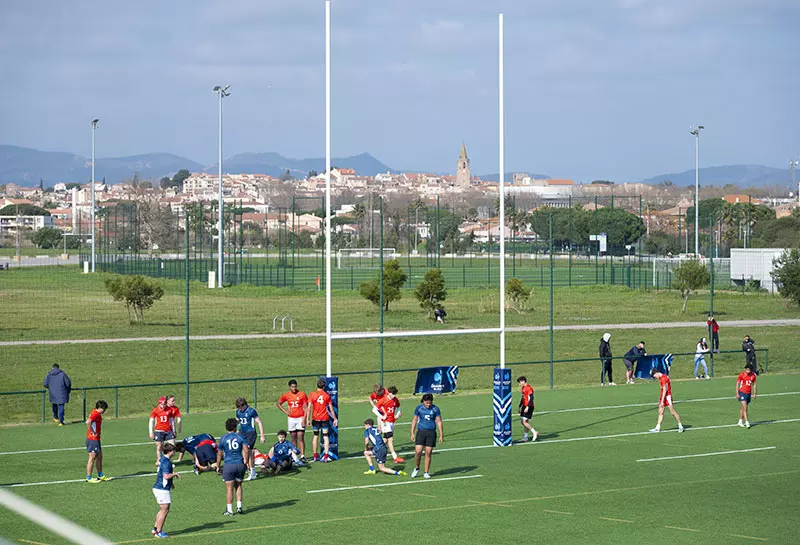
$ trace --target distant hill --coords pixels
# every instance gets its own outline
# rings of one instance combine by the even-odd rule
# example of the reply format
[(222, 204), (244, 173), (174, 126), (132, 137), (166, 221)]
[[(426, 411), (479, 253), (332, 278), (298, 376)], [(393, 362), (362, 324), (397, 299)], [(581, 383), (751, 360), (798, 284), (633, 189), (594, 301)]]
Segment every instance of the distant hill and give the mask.
[[(273, 152), (267, 153), (244, 153), (235, 155), (223, 161), (223, 172), (234, 174), (242, 173), (255, 174), (266, 174), (272, 176), (279, 177), (288, 170), (294, 177), (304, 177), (312, 170), (323, 173), (325, 169), (325, 158), (298, 159), (288, 158)], [(358, 155), (348, 157), (332, 158), (331, 163), (333, 167), (353, 169), (360, 175), (371, 176), (389, 171), (397, 172), (366, 152)], [(216, 172), (218, 168), (216, 164), (206, 168), (207, 172)]]
[[(12, 183), (29, 187), (37, 186), (42, 179), (46, 187), (61, 182), (88, 183), (91, 178), (91, 165), (90, 158), (62, 152), (50, 152), (8, 145), (0, 145), (0, 184)], [(131, 178), (137, 171), (141, 180), (157, 180), (164, 176), (171, 176), (182, 168), (195, 172), (217, 172), (217, 164), (208, 167), (186, 158), (167, 153), (151, 153), (136, 156), (109, 158), (96, 158), (95, 179), (99, 181), (105, 179), (108, 184), (115, 184)], [(223, 162), (223, 172), (232, 174), (247, 173), (259, 173), (277, 177), (285, 173), (287, 169), (296, 177), (304, 177), (311, 169), (322, 173), (326, 167), (324, 158), (300, 159), (286, 158), (277, 153), (245, 153), (232, 156)], [(333, 167), (350, 168), (363, 175), (372, 175), (388, 171), (397, 172), (367, 153), (353, 156), (332, 159)]]
[[(733, 184), (743, 188), (750, 187), (757, 187), (774, 184), (779, 185), (789, 185), (791, 181), (791, 176), (788, 169), (781, 169), (758, 165), (731, 165), (699, 168), (699, 181), (702, 186), (723, 186), (727, 184)], [(691, 169), (680, 173), (666, 174), (642, 180), (641, 183), (652, 185), (656, 185), (668, 180), (678, 186), (693, 186), (695, 182), (695, 170)]]

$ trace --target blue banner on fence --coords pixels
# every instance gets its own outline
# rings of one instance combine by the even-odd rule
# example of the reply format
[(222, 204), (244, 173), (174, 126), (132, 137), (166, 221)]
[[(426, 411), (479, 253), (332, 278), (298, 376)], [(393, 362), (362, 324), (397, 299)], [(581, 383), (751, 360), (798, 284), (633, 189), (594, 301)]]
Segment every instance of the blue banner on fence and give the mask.
[(493, 376), (493, 413), (494, 417), (493, 436), (493, 441), (496, 446), (507, 446), (512, 444), (512, 411), (511, 370), (508, 368), (495, 368)]
[(458, 366), (442, 366), (438, 367), (423, 368), (418, 370), (415, 388), (415, 394), (421, 394), (427, 393), (438, 394), (452, 392), (456, 390), (458, 375)]
[[(338, 407), (338, 377), (332, 376), (328, 377), (322, 376), (320, 378), (326, 381), (326, 391), (330, 396), (336, 418), (338, 419), (339, 414)], [(334, 426), (331, 420), (331, 427), (329, 433), (329, 457), (333, 460), (338, 460), (338, 426)]]
[(657, 354), (655, 355), (649, 355), (638, 358), (634, 375), (638, 378), (645, 379), (651, 379), (650, 372), (654, 368), (663, 373), (669, 375), (673, 359), (673, 354)]

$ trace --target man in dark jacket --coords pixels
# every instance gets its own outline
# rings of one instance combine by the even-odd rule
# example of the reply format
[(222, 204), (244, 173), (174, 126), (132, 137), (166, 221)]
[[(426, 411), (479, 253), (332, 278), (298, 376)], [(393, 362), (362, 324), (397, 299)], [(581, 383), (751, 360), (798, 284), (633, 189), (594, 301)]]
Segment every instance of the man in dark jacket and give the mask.
[(604, 333), (600, 342), (599, 349), (599, 353), (601, 361), (601, 386), (605, 386), (605, 377), (608, 376), (609, 385), (614, 385), (612, 371), (612, 355), (609, 342), (611, 337), (611, 333)]
[(746, 335), (742, 344), (742, 349), (746, 354), (746, 366), (750, 366), (754, 372), (758, 373), (757, 372), (758, 367), (757, 366), (756, 355), (754, 347), (754, 341), (747, 335)]
[(626, 369), (626, 384), (634, 384), (633, 376), (634, 372), (634, 365), (640, 357), (647, 355), (644, 341), (640, 341), (637, 345), (633, 346), (624, 356), (624, 362)]
[(53, 364), (53, 366), (44, 379), (43, 386), (49, 390), (49, 396), (52, 406), (54, 422), (58, 422), (59, 427), (64, 425), (64, 420), (65, 404), (69, 402), (71, 387), (71, 381), (67, 374), (61, 370), (58, 364)]

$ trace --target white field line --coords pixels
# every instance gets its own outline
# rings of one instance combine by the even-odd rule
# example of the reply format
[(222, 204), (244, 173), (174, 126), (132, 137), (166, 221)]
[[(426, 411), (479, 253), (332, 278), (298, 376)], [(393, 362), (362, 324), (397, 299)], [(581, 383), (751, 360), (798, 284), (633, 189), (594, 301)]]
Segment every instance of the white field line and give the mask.
[[(618, 409), (656, 406), (655, 402), (650, 403), (642, 403), (592, 407), (570, 408), (536, 412), (537, 417), (554, 414), (577, 412)], [(71, 447), (48, 449), (0, 452), (0, 456), (6, 455), (43, 453), (84, 450), (85, 446)], [(733, 396), (725, 397), (703, 398), (684, 400), (676, 400), (674, 404), (731, 400)], [(446, 422), (469, 421), (475, 420), (492, 419), (491, 415), (442, 419)], [(106, 448), (152, 445), (152, 441), (148, 442), (102, 445)], [(760, 394), (757, 397), (767, 397), (791, 395), (800, 395), (800, 390), (791, 392), (783, 392)], [(340, 427), (340, 431), (363, 430), (363, 425), (359, 426)], [(395, 427), (410, 426), (410, 422), (398, 422)]]
[(647, 462), (669, 460), (703, 457), (707, 457), (711, 456), (753, 452), (776, 449), (776, 446), (772, 446), (768, 447), (764, 447), (747, 449), (715, 452), (686, 455), (641, 459), (637, 459), (636, 462)]
[(17, 496), (8, 491), (0, 489), (0, 504), (12, 511), (36, 524), (53, 532), (74, 543), (81, 545), (112, 545), (109, 541), (72, 522), (57, 515), (23, 498)]
[(469, 475), (465, 476), (412, 480), (389, 483), (367, 485), (349, 486), (337, 488), (313, 490), (307, 490), (306, 493), (311, 494), (319, 493), (343, 491), (361, 489), (371, 489), (373, 488), (406, 485), (425, 483), (431, 483), (456, 480), (471, 479), (484, 477), (481, 475)]
[[(0, 485), (0, 491), (5, 488), (14, 488), (34, 486), (38, 486), (73, 483), (85, 483), (86, 479), (82, 478), (83, 479), (78, 479), (54, 481), (27, 483), (20, 483), (8, 485)], [(111, 478), (111, 481), (123, 479), (127, 479), (145, 477), (155, 477), (158, 473), (144, 473), (146, 474), (124, 475)], [(103, 486), (104, 483), (86, 483), (87, 487), (90, 484), (93, 486)], [(180, 471), (175, 473), (184, 474), (192, 473), (194, 471)]]

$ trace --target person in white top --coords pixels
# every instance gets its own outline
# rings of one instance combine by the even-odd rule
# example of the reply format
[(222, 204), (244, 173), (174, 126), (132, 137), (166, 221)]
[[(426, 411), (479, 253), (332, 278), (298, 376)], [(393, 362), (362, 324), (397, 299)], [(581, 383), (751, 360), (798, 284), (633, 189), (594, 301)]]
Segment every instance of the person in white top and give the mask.
[[(709, 379), (711, 378), (708, 373), (708, 369), (705, 360), (705, 354), (710, 352), (710, 350), (706, 338), (702, 338), (696, 345), (696, 352), (694, 358), (694, 378), (697, 379), (704, 378)], [(703, 373), (702, 377), (698, 375), (698, 371), (701, 364), (703, 368)]]

